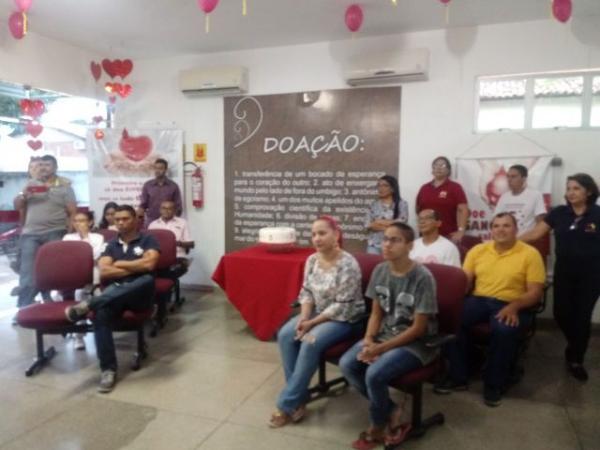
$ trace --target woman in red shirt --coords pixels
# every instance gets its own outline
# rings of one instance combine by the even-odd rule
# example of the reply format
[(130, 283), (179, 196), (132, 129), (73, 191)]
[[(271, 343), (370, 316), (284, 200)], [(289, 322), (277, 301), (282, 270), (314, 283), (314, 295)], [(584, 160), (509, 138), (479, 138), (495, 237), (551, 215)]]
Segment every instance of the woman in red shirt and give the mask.
[(466, 196), (463, 189), (459, 183), (450, 180), (451, 170), (450, 160), (442, 155), (432, 161), (432, 170), (433, 180), (425, 184), (420, 189), (416, 201), (416, 206), (417, 214), (424, 209), (431, 209), (436, 211), (440, 216), (442, 223), (440, 230), (441, 235), (457, 243), (461, 240), (465, 233), (469, 213)]

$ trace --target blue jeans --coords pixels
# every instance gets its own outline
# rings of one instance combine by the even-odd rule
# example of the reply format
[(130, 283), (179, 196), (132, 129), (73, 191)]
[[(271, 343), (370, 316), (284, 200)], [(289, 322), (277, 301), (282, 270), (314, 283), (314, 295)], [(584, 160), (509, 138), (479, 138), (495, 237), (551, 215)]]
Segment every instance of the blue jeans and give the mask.
[(289, 415), (308, 399), (308, 387), (311, 379), (318, 368), (321, 355), (327, 349), (335, 344), (358, 335), (362, 330), (362, 324), (334, 321), (329, 321), (316, 325), (307, 333), (315, 338), (314, 343), (294, 340), (295, 334), (295, 329), (299, 316), (290, 319), (280, 330), (278, 334), (278, 342), (282, 359), (286, 384), (277, 401), (277, 407)]
[(121, 316), (124, 310), (139, 311), (147, 310), (152, 307), (154, 292), (154, 277), (149, 274), (144, 274), (131, 281), (121, 284), (117, 282), (110, 285), (98, 296), (92, 297), (88, 302), (90, 309), (95, 312), (94, 327), (95, 342), (101, 370), (117, 370), (117, 361), (112, 332), (113, 325)]
[(35, 284), (34, 267), (35, 260), (38, 249), (44, 244), (53, 241), (61, 240), (65, 234), (67, 230), (55, 230), (47, 233), (39, 234), (23, 234), (20, 238), (20, 249), (21, 259), (19, 273), (20, 277), (19, 282), (20, 289), (16, 307), (21, 308), (32, 304), (38, 291)]
[(387, 422), (390, 414), (396, 406), (389, 396), (388, 383), (395, 378), (423, 366), (421, 360), (409, 351), (402, 347), (396, 347), (384, 353), (372, 364), (367, 364), (356, 359), (363, 346), (363, 341), (361, 340), (345, 353), (340, 360), (340, 369), (351, 385), (370, 401), (369, 412), (371, 423), (376, 426), (384, 426)]
[(452, 380), (459, 383), (466, 383), (468, 379), (468, 361), (469, 337), (472, 327), (478, 323), (489, 322), (491, 329), (491, 335), (487, 361), (483, 375), (484, 384), (491, 388), (501, 390), (505, 388), (510, 374), (511, 366), (516, 356), (519, 338), (525, 328), (531, 325), (533, 316), (531, 312), (522, 310), (519, 313), (519, 323), (518, 327), (512, 327), (498, 321), (494, 316), (509, 303), (488, 297), (469, 296), (465, 299), (463, 311), (461, 328), (456, 341), (450, 343), (445, 347), (444, 352), (450, 364), (449, 375)]

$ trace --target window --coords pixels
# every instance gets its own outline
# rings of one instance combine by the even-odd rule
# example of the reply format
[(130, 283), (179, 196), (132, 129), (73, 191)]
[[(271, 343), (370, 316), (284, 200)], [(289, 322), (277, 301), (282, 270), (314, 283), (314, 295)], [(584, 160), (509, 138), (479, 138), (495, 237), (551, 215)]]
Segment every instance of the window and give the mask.
[(532, 74), (509, 76), (478, 77), (477, 85), (476, 132), (486, 132), (507, 129), (521, 130), (526, 129), (585, 129), (593, 127), (600, 127), (600, 69), (573, 72)]
[[(100, 118), (103, 126), (109, 118), (107, 104), (95, 99), (76, 97), (56, 92), (37, 89), (0, 81), (0, 155), (4, 156), (0, 160), (0, 211), (13, 209), (12, 200), (28, 181), (28, 166), (31, 157), (51, 154), (57, 158), (59, 165), (59, 175), (70, 178), (79, 206), (89, 205), (89, 195), (87, 169), (87, 157), (85, 145), (88, 129), (98, 126), (93, 120)], [(36, 151), (29, 147), (29, 141), (33, 140), (26, 128), (31, 118), (22, 114), (20, 104), (22, 99), (43, 100), (46, 110), (38, 119), (43, 128), (42, 133), (35, 139), (43, 142), (43, 147)]]

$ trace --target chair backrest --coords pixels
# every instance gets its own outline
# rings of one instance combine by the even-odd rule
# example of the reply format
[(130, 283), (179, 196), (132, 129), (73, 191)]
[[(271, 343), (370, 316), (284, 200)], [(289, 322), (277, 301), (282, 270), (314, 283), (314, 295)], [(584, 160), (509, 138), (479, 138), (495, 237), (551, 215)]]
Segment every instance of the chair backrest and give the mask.
[(354, 256), (360, 267), (360, 272), (362, 276), (361, 284), (363, 295), (367, 289), (367, 286), (369, 286), (369, 281), (371, 278), (371, 274), (376, 265), (383, 261), (382, 255), (375, 255), (371, 253), (354, 253)]
[(461, 262), (464, 262), (466, 255), (470, 249), (479, 244), (483, 242), (482, 241), (481, 237), (477, 236), (464, 235), (461, 239), (457, 246), (460, 254)]
[(457, 267), (439, 264), (427, 263), (425, 265), (430, 271), (435, 279), (438, 304), (438, 314), (439, 332), (446, 334), (456, 334), (460, 328), (464, 299), (466, 294), (467, 282), (467, 278), (465, 273)]
[(548, 257), (550, 253), (550, 233), (547, 233), (541, 238), (535, 241), (528, 243), (532, 246), (538, 250), (542, 257), (545, 267), (547, 267), (548, 263)]
[(154, 236), (158, 242), (160, 249), (160, 257), (156, 269), (161, 270), (169, 269), (170, 267), (176, 263), (176, 238), (174, 233), (170, 230), (154, 229), (144, 231), (146, 234)]
[(95, 232), (102, 235), (104, 238), (104, 242), (108, 242), (117, 238), (118, 236), (118, 232), (114, 230), (108, 229), (99, 229), (94, 231)]
[(93, 283), (93, 270), (94, 264), (92, 247), (89, 243), (80, 241), (54, 241), (42, 245), (37, 252), (34, 267), (34, 277), (37, 288), (42, 291), (53, 290), (69, 290), (78, 289)]

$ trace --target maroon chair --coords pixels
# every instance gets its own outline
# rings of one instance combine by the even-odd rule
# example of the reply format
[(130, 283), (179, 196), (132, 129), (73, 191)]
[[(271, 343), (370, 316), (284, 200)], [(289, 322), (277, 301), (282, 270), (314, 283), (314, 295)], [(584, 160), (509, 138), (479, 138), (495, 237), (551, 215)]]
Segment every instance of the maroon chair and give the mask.
[(163, 327), (166, 322), (167, 308), (166, 306), (171, 295), (174, 291), (176, 284), (175, 280), (161, 275), (161, 273), (166, 273), (176, 262), (176, 238), (173, 232), (168, 230), (152, 229), (144, 232), (155, 237), (159, 244), (160, 252), (160, 257), (156, 269), (158, 275), (155, 279), (155, 297), (158, 308), (151, 332), (152, 337), (156, 336), (159, 329)]
[[(348, 382), (344, 377), (340, 377), (327, 381), (326, 367), (328, 363), (337, 365), (342, 355), (358, 341), (362, 338), (364, 333), (362, 333), (352, 339), (345, 340), (327, 349), (322, 356), (319, 364), (317, 384), (309, 388), (310, 399), (308, 403), (328, 395), (332, 388), (338, 385), (347, 386)], [(362, 277), (361, 282), (362, 292), (365, 293), (370, 279), (371, 274), (376, 265), (384, 260), (380, 255), (362, 253), (358, 253), (353, 255), (359, 264)], [(370, 313), (370, 301), (366, 298), (367, 305), (367, 309)]]
[[(87, 242), (75, 241), (56, 241), (47, 243), (40, 247), (37, 253), (34, 268), (34, 277), (37, 289), (41, 291), (59, 290), (72, 292), (93, 283), (93, 268), (94, 264), (91, 246)], [(21, 327), (36, 330), (36, 339), (37, 357), (25, 373), (27, 377), (39, 372), (43, 367), (56, 353), (54, 346), (44, 350), (44, 335), (75, 333), (88, 331), (90, 326), (70, 323), (65, 316), (65, 308), (75, 303), (74, 299), (67, 299), (60, 302), (33, 304), (19, 310), (16, 317), (17, 322)]]
[(483, 242), (480, 236), (464, 235), (460, 241), (457, 245), (460, 255), (461, 262), (464, 262), (466, 255), (470, 249), (479, 244)]
[[(435, 279), (438, 304), (438, 313), (439, 337), (426, 344), (432, 347), (440, 348), (444, 344), (454, 339), (460, 330), (464, 298), (467, 286), (467, 279), (465, 274), (461, 269), (451, 266), (436, 264), (425, 264)], [(411, 428), (405, 439), (422, 436), (430, 426), (443, 424), (445, 420), (443, 413), (437, 413), (425, 419), (422, 416), (422, 398), (423, 384), (434, 379), (444, 368), (442, 357), (438, 356), (433, 362), (423, 367), (410, 372), (392, 381), (389, 385), (412, 396), (412, 409)]]
[(118, 237), (118, 232), (114, 230), (108, 229), (99, 229), (94, 231), (95, 232), (103, 236), (105, 242), (108, 242)]

